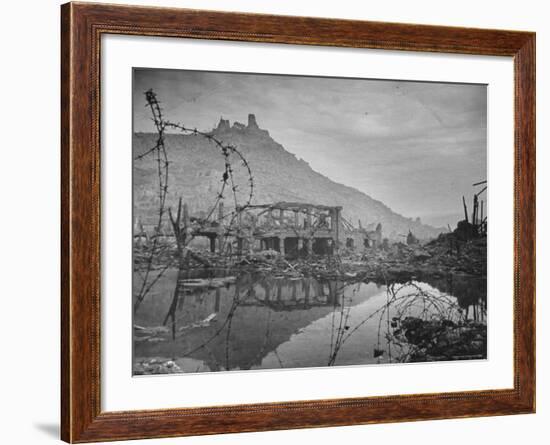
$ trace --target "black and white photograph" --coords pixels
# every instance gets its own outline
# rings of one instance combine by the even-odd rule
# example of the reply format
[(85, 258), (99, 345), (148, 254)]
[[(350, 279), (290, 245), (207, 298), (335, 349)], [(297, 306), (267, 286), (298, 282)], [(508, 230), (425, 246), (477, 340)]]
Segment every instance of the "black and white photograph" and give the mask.
[(3, 218), (2, 419), (1, 443), (16, 445), (132, 442), (136, 445), (221, 445), (340, 444), (473, 445), (488, 438), (499, 445), (545, 445), (550, 418), (550, 353), (550, 324), (543, 319), (550, 311), (550, 281), (544, 278), (550, 264), (550, 202), (545, 191), (550, 189), (550, 150), (536, 148), (550, 146), (550, 28), (544, 2), (462, 2), (449, 5), (434, 0), (381, 2), (289, 0), (33, 0), (5, 3), (2, 28), (3, 142)]
[(133, 375), (172, 374), (398, 364), (487, 359), (487, 229), (488, 225), (487, 170), (487, 85), (475, 84), (161, 69), (133, 68), (133, 132), (132, 136), (133, 214), (133, 282), (132, 289)]

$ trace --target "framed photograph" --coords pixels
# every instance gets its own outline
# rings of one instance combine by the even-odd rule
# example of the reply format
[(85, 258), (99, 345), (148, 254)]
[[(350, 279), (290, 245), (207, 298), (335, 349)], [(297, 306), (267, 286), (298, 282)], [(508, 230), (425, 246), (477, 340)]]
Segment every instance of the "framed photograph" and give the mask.
[(527, 413), (535, 412), (535, 33), (85, 3), (66, 3), (62, 13), (62, 277), (62, 439), (70, 443)]

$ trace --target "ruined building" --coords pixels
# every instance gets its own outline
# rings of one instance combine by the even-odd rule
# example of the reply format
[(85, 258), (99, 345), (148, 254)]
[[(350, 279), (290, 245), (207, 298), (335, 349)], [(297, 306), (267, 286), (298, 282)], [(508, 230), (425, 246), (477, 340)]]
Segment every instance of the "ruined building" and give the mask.
[(212, 132), (212, 134), (220, 134), (232, 131), (269, 136), (269, 132), (266, 130), (260, 128), (257, 123), (256, 118), (254, 114), (249, 114), (248, 119), (247, 126), (240, 122), (235, 121), (231, 127), (230, 121), (226, 119), (221, 118), (217, 126)]
[(220, 223), (224, 218), (224, 204), (221, 200), (217, 209), (217, 217), (213, 222), (190, 216), (186, 204), (183, 208), (183, 219), (180, 223), (180, 229), (175, 229), (175, 232), (209, 240), (209, 248), (212, 253), (229, 254), (250, 254), (256, 251), (272, 250), (290, 258), (307, 256), (311, 254), (324, 255), (338, 254), (342, 248), (359, 252), (372, 248), (379, 248), (382, 243), (382, 225), (378, 224), (373, 231), (353, 227), (341, 215), (342, 207), (298, 202), (285, 202), (251, 205), (239, 210), (235, 219), (228, 224)]

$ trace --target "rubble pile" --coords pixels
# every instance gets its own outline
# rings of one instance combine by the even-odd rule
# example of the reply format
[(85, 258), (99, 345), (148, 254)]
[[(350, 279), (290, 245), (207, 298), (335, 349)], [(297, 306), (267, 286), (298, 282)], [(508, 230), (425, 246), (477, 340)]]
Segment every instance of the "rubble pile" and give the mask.
[[(372, 277), (379, 277), (383, 276), (396, 279), (414, 276), (418, 277), (425, 276), (438, 277), (457, 273), (481, 276), (486, 276), (486, 237), (473, 239), (465, 241), (458, 241), (447, 236), (443, 235), (427, 244), (411, 246), (400, 243), (394, 244), (387, 250), (374, 250), (363, 254), (360, 261), (365, 263), (368, 267)], [(353, 264), (358, 264), (357, 259)]]
[(393, 328), (393, 342), (400, 344), (406, 343), (411, 347), (406, 361), (416, 362), (473, 359), (481, 359), (486, 357), (487, 347), (487, 331), (485, 323), (468, 320), (457, 322), (447, 319), (425, 320), (414, 317), (407, 317), (402, 320), (394, 319), (392, 324)]
[(173, 360), (168, 360), (157, 358), (145, 360), (134, 364), (133, 369), (133, 375), (165, 374), (182, 373), (183, 371), (180, 366), (176, 364)]
[(156, 254), (151, 256), (151, 248), (145, 244), (134, 247), (134, 264), (136, 269), (156, 268), (165, 268), (167, 264), (192, 269), (208, 268), (223, 269), (234, 269), (236, 274), (240, 271), (255, 271), (268, 273), (274, 276), (295, 277), (313, 277), (321, 279), (333, 279), (345, 281), (373, 281), (382, 283), (390, 281), (405, 281), (427, 277), (436, 278), (456, 274), (465, 274), (486, 278), (486, 259), (487, 238), (470, 233), (471, 224), (465, 222), (453, 232), (442, 234), (437, 238), (424, 244), (418, 242), (406, 244), (399, 242), (357, 252), (349, 248), (341, 248), (337, 255), (312, 255), (302, 258), (288, 259), (278, 251), (270, 249), (252, 252), (242, 255), (234, 255), (187, 248), (184, 258), (180, 260), (178, 251), (173, 243), (160, 243), (155, 246)]

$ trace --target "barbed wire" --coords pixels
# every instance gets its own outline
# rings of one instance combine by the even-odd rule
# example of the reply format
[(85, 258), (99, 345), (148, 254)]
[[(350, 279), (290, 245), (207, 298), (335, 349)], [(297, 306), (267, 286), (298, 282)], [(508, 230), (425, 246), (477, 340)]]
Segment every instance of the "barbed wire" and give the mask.
[[(143, 300), (162, 276), (174, 263), (174, 259), (168, 260), (165, 265), (153, 273), (155, 260), (163, 250), (159, 244), (166, 211), (166, 202), (169, 191), (169, 167), (170, 163), (165, 143), (166, 129), (175, 130), (182, 134), (200, 136), (213, 143), (219, 150), (224, 160), (224, 167), (221, 178), (221, 183), (213, 203), (204, 221), (221, 223), (223, 219), (230, 218), (229, 227), (233, 227), (238, 214), (245, 211), (251, 204), (254, 194), (254, 181), (249, 163), (235, 145), (225, 143), (210, 133), (200, 131), (195, 128), (189, 128), (182, 124), (166, 119), (156, 93), (151, 88), (145, 92), (146, 106), (150, 109), (157, 136), (155, 145), (144, 152), (134, 157), (135, 161), (143, 161), (152, 156), (157, 167), (158, 187), (158, 196), (159, 202), (153, 240), (145, 261), (145, 272), (140, 274), (141, 283), (135, 296), (134, 313)], [(247, 178), (248, 192), (244, 203), (240, 205), (238, 197), (238, 186), (234, 177), (235, 169), (231, 156), (236, 157), (238, 162), (244, 167)], [(232, 194), (234, 207), (227, 215), (218, 215), (218, 220), (211, 221), (215, 211), (219, 206), (228, 191)], [(183, 240), (184, 248), (188, 246), (194, 236), (190, 236)], [(182, 241), (174, 231), (178, 243)]]

